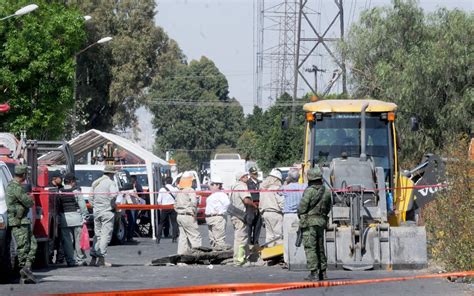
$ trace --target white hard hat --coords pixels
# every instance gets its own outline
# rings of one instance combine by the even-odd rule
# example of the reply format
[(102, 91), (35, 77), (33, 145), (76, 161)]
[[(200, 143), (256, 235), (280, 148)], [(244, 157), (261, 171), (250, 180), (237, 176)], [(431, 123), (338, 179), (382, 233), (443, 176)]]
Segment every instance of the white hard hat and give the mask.
[(248, 175), (248, 173), (244, 171), (240, 171), (242, 172), (237, 172), (235, 176), (236, 180), (238, 181), (243, 177)]
[(219, 176), (215, 176), (211, 178), (210, 183), (213, 184), (223, 184), (222, 178), (219, 177)]
[(184, 178), (192, 178), (194, 177), (192, 172), (188, 171), (185, 171), (182, 175), (181, 177)]
[(272, 176), (280, 180), (281, 182), (282, 178), (282, 175), (280, 170), (276, 169), (272, 169), (269, 175), (270, 176)]

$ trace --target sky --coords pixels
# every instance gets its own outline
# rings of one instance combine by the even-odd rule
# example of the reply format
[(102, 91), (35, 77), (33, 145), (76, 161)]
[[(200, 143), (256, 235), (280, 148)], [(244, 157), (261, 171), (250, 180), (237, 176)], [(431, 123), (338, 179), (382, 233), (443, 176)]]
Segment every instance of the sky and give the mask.
[[(254, 5), (257, 0), (156, 0), (158, 9), (155, 19), (155, 23), (163, 28), (167, 34), (177, 42), (189, 61), (205, 56), (211, 59), (226, 77), (229, 83), (230, 96), (239, 100), (246, 114), (251, 113), (254, 105), (254, 64), (256, 60), (254, 44), (254, 14)], [(358, 19), (359, 14), (363, 9), (371, 7), (389, 5), (391, 0), (358, 1), (354, 0), (345, 0), (344, 4), (346, 29), (350, 24)], [(474, 0), (453, 0), (449, 1), (437, 0), (422, 0), (418, 3), (427, 12), (433, 11), (440, 7), (455, 8), (472, 11), (474, 7)], [(322, 15), (321, 20), (323, 27), (335, 13), (334, 2), (330, 0), (311, 0), (318, 2)], [(151, 126), (147, 115), (143, 115), (140, 125), (142, 130), (148, 131)], [(268, 5), (281, 2), (284, 0), (265, 0)], [(340, 87), (335, 87), (333, 91), (340, 91)], [(264, 102), (267, 107), (272, 102)], [(144, 114), (144, 110), (140, 110), (139, 115)], [(153, 142), (149, 138), (147, 146)]]
[[(253, 81), (254, 63), (256, 59), (254, 49), (254, 1), (250, 0), (157, 0), (158, 12), (155, 19), (156, 24), (164, 28), (170, 37), (176, 40), (189, 60), (196, 59), (205, 56), (213, 60), (221, 72), (227, 77), (229, 84), (230, 96), (238, 99), (244, 108), (245, 113), (249, 113), (253, 110), (254, 98)], [(389, 0), (367, 1), (346, 0), (344, 3), (346, 28), (348, 28), (351, 21), (356, 21), (361, 10), (365, 8), (391, 4)], [(473, 10), (474, 1), (462, 0), (445, 1), (439, 0), (433, 1), (421, 0), (419, 5), (426, 11), (432, 11), (439, 7), (446, 7), (450, 9), (457, 7), (466, 10)], [(336, 9), (332, 0), (312, 0), (320, 3), (323, 26), (335, 13)], [(282, 2), (283, 0), (265, 1), (270, 4)]]

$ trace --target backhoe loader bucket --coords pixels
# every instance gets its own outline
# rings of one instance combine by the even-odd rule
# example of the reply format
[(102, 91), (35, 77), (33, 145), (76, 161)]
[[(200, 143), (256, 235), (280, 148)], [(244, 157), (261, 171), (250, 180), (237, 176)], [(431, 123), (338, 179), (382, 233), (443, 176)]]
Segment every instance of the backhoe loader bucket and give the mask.
[[(374, 269), (419, 269), (427, 267), (426, 234), (425, 227), (413, 226), (409, 226), (391, 227), (387, 224), (366, 228), (366, 232), (361, 236), (365, 242), (357, 242), (354, 249), (352, 246), (352, 229), (350, 226), (344, 227), (330, 227), (325, 233), (325, 251), (328, 262), (328, 268), (333, 269), (361, 270)], [(289, 233), (289, 269), (297, 271), (302, 270), (306, 270), (306, 258), (303, 245), (299, 248), (295, 247), (296, 233)]]

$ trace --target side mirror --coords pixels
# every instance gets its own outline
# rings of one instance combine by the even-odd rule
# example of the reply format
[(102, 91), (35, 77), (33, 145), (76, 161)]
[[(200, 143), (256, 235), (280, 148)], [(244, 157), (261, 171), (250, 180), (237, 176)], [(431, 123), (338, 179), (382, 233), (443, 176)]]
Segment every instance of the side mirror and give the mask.
[(284, 117), (281, 121), (281, 128), (285, 130), (289, 128), (289, 122), (288, 117)]
[(411, 117), (410, 120), (411, 131), (418, 131), (419, 129), (419, 122), (417, 117)]

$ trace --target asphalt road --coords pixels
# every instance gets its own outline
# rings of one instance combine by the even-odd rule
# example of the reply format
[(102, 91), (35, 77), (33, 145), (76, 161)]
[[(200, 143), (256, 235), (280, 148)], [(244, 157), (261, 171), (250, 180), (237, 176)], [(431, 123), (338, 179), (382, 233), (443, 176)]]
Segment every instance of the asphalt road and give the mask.
[[(28, 295), (102, 291), (130, 290), (199, 285), (231, 283), (270, 283), (301, 282), (308, 272), (299, 272), (289, 271), (278, 266), (260, 266), (242, 267), (215, 265), (211, 266), (203, 265), (171, 266), (157, 267), (148, 265), (152, 259), (176, 253), (177, 244), (172, 244), (170, 239), (162, 239), (161, 244), (156, 244), (150, 239), (140, 238), (138, 243), (133, 245), (111, 246), (108, 251), (107, 260), (114, 264), (111, 268), (83, 267), (68, 268), (64, 266), (54, 266), (48, 269), (34, 271), (41, 283), (35, 285), (21, 285), (17, 283), (0, 286), (0, 295)], [(295, 290), (279, 292), (265, 293), (275, 295), (340, 295), (345, 294), (366, 296), (371, 295), (428, 295), (432, 296), (459, 295), (474, 295), (474, 286), (460, 283), (451, 283), (444, 279), (429, 279), (364, 285)], [(331, 280), (345, 280), (396, 277), (428, 274), (429, 270), (407, 271), (372, 271), (358, 272), (340, 271), (328, 271)], [(206, 225), (200, 226), (204, 244), (208, 243)], [(228, 242), (232, 243), (232, 236), (229, 230)]]

